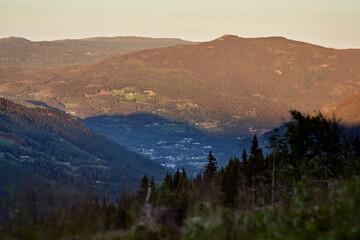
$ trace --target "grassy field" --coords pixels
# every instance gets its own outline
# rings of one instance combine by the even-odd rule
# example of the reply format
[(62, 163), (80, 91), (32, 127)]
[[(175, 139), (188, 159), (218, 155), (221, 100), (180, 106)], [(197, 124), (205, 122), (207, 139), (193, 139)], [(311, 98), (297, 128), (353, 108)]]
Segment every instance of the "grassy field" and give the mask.
[(121, 96), (127, 101), (131, 101), (135, 99), (137, 101), (146, 101), (146, 95), (144, 94), (136, 93), (134, 87), (125, 87), (118, 90), (112, 89), (111, 91), (111, 95), (116, 96)]
[(65, 106), (71, 108), (77, 108), (80, 106), (76, 103), (66, 103)]
[(120, 92), (115, 90), (112, 90), (111, 93), (111, 95), (116, 96), (123, 96), (126, 94), (124, 92)]
[[(12, 143), (5, 140), (0, 139), (0, 145), (12, 145)], [(1, 153), (0, 152), (0, 154), (1, 154)]]
[(125, 88), (120, 89), (120, 91), (128, 92), (132, 92), (136, 89), (133, 87), (123, 87)]
[(82, 118), (82, 115), (77, 113), (69, 113), (70, 115), (80, 118)]
[(126, 100), (131, 100), (136, 99), (136, 101), (146, 101), (146, 98), (144, 94), (125, 94), (125, 96), (124, 96)]

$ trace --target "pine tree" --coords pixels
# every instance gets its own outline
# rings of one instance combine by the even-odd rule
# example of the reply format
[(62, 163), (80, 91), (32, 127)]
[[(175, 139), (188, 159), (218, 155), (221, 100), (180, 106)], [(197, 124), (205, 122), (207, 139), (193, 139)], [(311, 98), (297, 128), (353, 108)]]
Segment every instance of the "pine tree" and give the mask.
[(104, 195), (101, 207), (104, 211), (104, 208), (106, 211), (108, 204), (107, 206), (107, 201), (105, 196)]
[(174, 175), (173, 183), (174, 189), (176, 189), (178, 185), (180, 180), (181, 174), (179, 170), (178, 168)]
[(246, 204), (246, 196), (248, 195), (247, 192), (248, 188), (247, 187), (248, 185), (251, 181), (251, 175), (248, 162), (248, 157), (245, 149), (244, 148), (242, 155), (242, 163), (240, 164), (241, 168), (240, 170), (241, 174), (241, 180), (240, 178), (241, 184), (240, 182), (241, 188), (241, 195), (242, 207), (245, 208)]
[(187, 179), (187, 176), (184, 166), (182, 170), (181, 176), (183, 179)]
[(170, 189), (173, 190), (173, 180), (172, 175), (167, 172), (166, 176), (164, 181), (166, 186)]
[(257, 136), (255, 135), (254, 134), (252, 142), (252, 146), (250, 148), (250, 157), (257, 158), (261, 156), (263, 158), (262, 150), (259, 146), (258, 139), (257, 141)]
[(200, 172), (194, 180), (193, 178), (193, 182), (196, 184), (194, 185), (200, 184), (203, 180), (201, 172)]
[(239, 187), (240, 177), (240, 161), (239, 159), (235, 157), (234, 159), (231, 158), (227, 166), (225, 167), (221, 183), (222, 191), (224, 194), (224, 204), (227, 206), (234, 206), (237, 200), (237, 196)]
[(208, 163), (206, 165), (204, 173), (204, 181), (207, 182), (213, 180), (215, 178), (217, 170), (217, 164), (216, 159), (213, 155), (211, 151), (210, 150), (208, 157)]
[(108, 210), (108, 206), (107, 201), (105, 196), (104, 195), (101, 207), (103, 220), (103, 228), (106, 230), (110, 229), (109, 228), (109, 223), (110, 225), (109, 219), (110, 219)]
[(251, 172), (251, 176), (253, 184), (253, 188), (255, 186), (259, 179), (259, 176), (263, 173), (264, 169), (264, 157), (262, 152), (262, 148), (259, 147), (259, 144), (256, 136), (255, 134), (252, 141), (252, 145), (250, 149), (250, 155), (248, 161), (250, 166)]
[(98, 197), (95, 197), (92, 205), (94, 215), (96, 215), (100, 213), (101, 209), (100, 203)]
[(141, 181), (140, 190), (139, 188), (138, 194), (138, 198), (140, 202), (144, 202), (146, 198), (148, 190), (149, 185), (147, 176), (145, 175), (144, 175)]
[(187, 187), (187, 180), (188, 182), (187, 175), (184, 167), (183, 170), (182, 169), (180, 180), (176, 190), (177, 193), (180, 193), (181, 191), (186, 189)]
[(131, 218), (129, 212), (128, 212), (132, 202), (131, 198), (127, 192), (125, 191), (123, 191), (120, 197), (119, 203), (117, 208), (117, 212), (116, 221), (115, 223), (118, 228), (126, 228), (130, 225), (131, 221)]
[(150, 187), (151, 191), (150, 202), (155, 202), (156, 200), (157, 191), (156, 186), (154, 179), (154, 177), (151, 178)]
[(247, 159), (248, 157), (245, 149), (244, 148), (242, 155), (241, 159), (242, 157), (242, 161), (244, 164), (247, 163)]
[(355, 158), (356, 157), (360, 157), (360, 143), (359, 136), (357, 133), (356, 135), (353, 141), (352, 140), (352, 145)]

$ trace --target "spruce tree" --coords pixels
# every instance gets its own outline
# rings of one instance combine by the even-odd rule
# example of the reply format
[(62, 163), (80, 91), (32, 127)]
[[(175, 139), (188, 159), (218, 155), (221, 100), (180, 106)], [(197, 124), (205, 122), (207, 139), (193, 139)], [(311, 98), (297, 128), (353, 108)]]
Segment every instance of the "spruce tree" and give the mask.
[(206, 165), (204, 173), (204, 181), (206, 182), (211, 180), (215, 178), (217, 170), (217, 164), (216, 159), (213, 155), (211, 151), (210, 150), (208, 157), (208, 163)]
[(183, 179), (187, 179), (187, 176), (184, 166), (182, 170), (181, 176)]
[(183, 168), (178, 186), (177, 185), (176, 192), (178, 193), (185, 189), (186, 189), (187, 185), (187, 180), (188, 182), (187, 175), (185, 169), (186, 168)]
[(173, 180), (172, 175), (167, 172), (165, 179), (165, 185), (171, 190), (173, 190)]
[(150, 198), (150, 202), (155, 202), (157, 193), (156, 185), (154, 180), (154, 176), (153, 178), (152, 176), (150, 184), (151, 193)]
[(125, 191), (123, 191), (121, 195), (117, 209), (116, 223), (115, 221), (115, 223), (118, 228), (127, 228), (130, 222), (131, 222), (131, 218), (129, 213), (129, 209), (131, 206), (132, 200), (130, 195)]
[(356, 135), (353, 141), (352, 140), (352, 145), (355, 158), (356, 157), (360, 157), (360, 143), (359, 136), (357, 133)]
[(140, 190), (139, 188), (138, 194), (138, 198), (140, 202), (144, 202), (145, 201), (148, 190), (149, 182), (148, 184), (148, 179), (146, 175), (144, 175), (141, 181)]
[(264, 157), (262, 153), (262, 148), (259, 147), (259, 143), (255, 134), (252, 141), (252, 145), (250, 148), (250, 155), (248, 161), (249, 166), (251, 171), (251, 176), (252, 186), (254, 187), (259, 184), (260, 177), (264, 170)]
[(248, 157), (245, 149), (244, 148), (242, 155), (241, 159), (242, 157), (242, 161), (244, 164), (247, 163), (247, 159)]
[(240, 177), (240, 161), (239, 159), (235, 157), (235, 159), (231, 158), (227, 166), (225, 167), (221, 183), (222, 191), (224, 194), (224, 203), (225, 205), (230, 207), (234, 206), (237, 200), (237, 196), (239, 187)]
[(178, 185), (180, 180), (181, 174), (179, 170), (178, 168), (174, 175), (173, 183), (174, 189), (176, 189)]

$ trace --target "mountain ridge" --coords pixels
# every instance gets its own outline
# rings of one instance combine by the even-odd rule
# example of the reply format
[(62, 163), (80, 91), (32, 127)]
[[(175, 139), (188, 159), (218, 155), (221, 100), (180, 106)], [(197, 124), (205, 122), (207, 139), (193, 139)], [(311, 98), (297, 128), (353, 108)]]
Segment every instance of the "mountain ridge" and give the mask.
[[(154, 113), (173, 120), (186, 121), (204, 126), (206, 131), (215, 132), (251, 132), (253, 127), (263, 132), (280, 124), (282, 117), (286, 119), (289, 110), (294, 109), (304, 112), (311, 112), (329, 104), (334, 103), (359, 91), (360, 69), (360, 50), (338, 50), (286, 39), (282, 37), (256, 38), (240, 38), (236, 36), (226, 35), (212, 41), (188, 45), (182, 45), (146, 50), (113, 56), (92, 64), (78, 65), (34, 71), (27, 71), (3, 69), (0, 76), (3, 81), (1, 95), (22, 99), (41, 100), (54, 107), (86, 117), (102, 115), (128, 114), (138, 112)], [(25, 81), (31, 81), (32, 87)], [(22, 96), (15, 92), (23, 92)], [(18, 83), (16, 87), (14, 81)]]
[(181, 44), (195, 44), (192, 42), (174, 38), (153, 38), (145, 37), (123, 36), (115, 37), (99, 37), (80, 39), (66, 39), (50, 41), (33, 41), (20, 37), (0, 38), (0, 65), (5, 66), (33, 67), (35, 68), (54, 67), (75, 64), (81, 64), (90, 63), (102, 60), (109, 56), (152, 48), (156, 48)]

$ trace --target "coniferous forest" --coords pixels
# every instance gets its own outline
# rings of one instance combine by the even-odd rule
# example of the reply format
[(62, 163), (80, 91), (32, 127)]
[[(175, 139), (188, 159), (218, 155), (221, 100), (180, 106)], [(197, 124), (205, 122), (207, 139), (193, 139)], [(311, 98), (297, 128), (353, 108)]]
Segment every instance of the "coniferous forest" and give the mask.
[(291, 111), (292, 121), (286, 124), (285, 133), (275, 130), (266, 147), (270, 154), (265, 154), (255, 134), (249, 152), (243, 151), (229, 160), (227, 166), (218, 168), (216, 158), (210, 150), (208, 157), (208, 161), (203, 172), (194, 177), (188, 176), (185, 169), (166, 174), (161, 182), (155, 181), (153, 177), (144, 175), (136, 192), (126, 191), (119, 192), (119, 200), (115, 202), (104, 197), (85, 192), (74, 198), (69, 198), (67, 192), (55, 193), (60, 203), (50, 206), (45, 203), (53, 196), (42, 196), (41, 192), (33, 190), (30, 186), (17, 192), (13, 191), (2, 203), (1, 239), (360, 239), (360, 141), (359, 136), (344, 134), (335, 117), (328, 119), (320, 113), (316, 115), (306, 115), (296, 111)]

